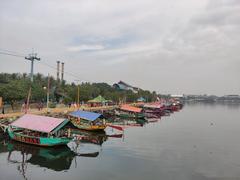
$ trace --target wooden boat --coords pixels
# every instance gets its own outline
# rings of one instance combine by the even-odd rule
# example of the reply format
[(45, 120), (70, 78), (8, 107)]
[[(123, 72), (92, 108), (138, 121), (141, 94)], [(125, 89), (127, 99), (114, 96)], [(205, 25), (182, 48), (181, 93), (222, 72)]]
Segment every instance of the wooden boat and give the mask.
[(63, 129), (63, 127), (70, 121), (66, 119), (61, 119), (43, 116), (34, 115), (28, 114), (26, 114), (15, 121), (9, 125), (7, 131), (11, 139), (21, 142), (34, 145), (43, 146), (54, 146), (65, 145), (70, 142), (73, 138), (70, 138), (70, 130)]
[(155, 118), (163, 116), (166, 113), (164, 112), (165, 106), (162, 104), (157, 102), (155, 103), (145, 104), (143, 108), (144, 108), (144, 110), (145, 116), (146, 116), (150, 118)]
[(144, 113), (142, 112), (142, 108), (139, 108), (128, 105), (123, 105), (115, 112), (116, 116), (117, 116), (124, 119), (132, 119), (130, 118), (139, 119), (144, 119), (145, 117)]
[(104, 130), (107, 126), (104, 118), (102, 115), (102, 114), (86, 111), (79, 110), (74, 112), (73, 112), (69, 114), (69, 119), (74, 126), (80, 129), (91, 131), (100, 131)]
[(89, 143), (94, 144), (101, 145), (106, 141), (108, 137), (105, 132), (106, 131), (90, 131), (79, 129), (71, 129), (72, 135), (74, 138), (74, 140), (80, 141), (82, 143)]

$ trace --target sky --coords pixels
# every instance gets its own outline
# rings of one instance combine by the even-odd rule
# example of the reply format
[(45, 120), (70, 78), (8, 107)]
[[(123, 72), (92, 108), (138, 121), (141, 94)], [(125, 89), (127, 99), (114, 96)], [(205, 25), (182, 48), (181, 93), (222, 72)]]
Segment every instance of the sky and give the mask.
[[(58, 60), (65, 63), (65, 79), (70, 82), (77, 80), (93, 82), (105, 82), (112, 84), (122, 80), (134, 86), (164, 94), (214, 94), (218, 95), (235, 94), (240, 94), (240, 0), (160, 0), (48, 0), (34, 1), (30, 0), (0, 0), (0, 52), (8, 52), (25, 56), (34, 51), (41, 58), (41, 62), (35, 62), (34, 69), (35, 73), (39, 72), (45, 75), (49, 74), (56, 77), (56, 62)], [(0, 72), (6, 72), (10, 73), (17, 72), (30, 72), (30, 62), (23, 58), (0, 54)]]

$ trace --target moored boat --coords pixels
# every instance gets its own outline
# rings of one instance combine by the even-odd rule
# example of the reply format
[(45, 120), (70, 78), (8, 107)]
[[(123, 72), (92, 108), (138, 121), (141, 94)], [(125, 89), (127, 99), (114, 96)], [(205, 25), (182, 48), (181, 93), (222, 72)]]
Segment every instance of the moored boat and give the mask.
[(125, 119), (133, 118), (136, 119), (144, 119), (145, 117), (145, 116), (142, 111), (142, 108), (135, 107), (128, 105), (123, 105), (117, 110), (115, 111), (117, 112), (115, 112), (118, 117)]
[(102, 114), (98, 113), (91, 112), (87, 111), (78, 110), (69, 114), (69, 119), (74, 126), (80, 129), (91, 131), (99, 131), (104, 130), (107, 126), (104, 118)]
[(54, 146), (65, 145), (70, 142), (73, 138), (70, 138), (70, 130), (64, 129), (63, 129), (65, 125), (70, 121), (66, 119), (63, 119), (55, 118), (44, 116), (34, 115), (30, 114), (26, 114), (15, 121), (9, 125), (7, 131), (11, 139), (21, 142), (34, 145), (43, 146), (50, 146), (48, 147)]

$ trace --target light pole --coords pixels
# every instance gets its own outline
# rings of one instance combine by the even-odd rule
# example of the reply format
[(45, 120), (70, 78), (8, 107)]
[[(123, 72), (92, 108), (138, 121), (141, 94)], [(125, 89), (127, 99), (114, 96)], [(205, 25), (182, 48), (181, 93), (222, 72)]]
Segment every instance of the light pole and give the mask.
[[(47, 91), (47, 113), (49, 110), (49, 95), (50, 83), (49, 72), (48, 74), (48, 78)], [(43, 88), (46, 89), (46, 87)]]
[(80, 80), (74, 80), (78, 83), (77, 87), (78, 85), (77, 96), (77, 106), (79, 110), (80, 104), (80, 88), (79, 84)]

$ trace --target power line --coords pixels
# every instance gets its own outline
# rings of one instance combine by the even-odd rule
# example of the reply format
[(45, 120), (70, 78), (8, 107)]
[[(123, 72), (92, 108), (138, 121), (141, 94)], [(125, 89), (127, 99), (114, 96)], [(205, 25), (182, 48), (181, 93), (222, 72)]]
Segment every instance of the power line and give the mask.
[[(78, 78), (80, 77), (68, 71), (65, 71), (63, 72), (69, 76), (76, 78), (79, 80), (82, 79), (80, 80), (91, 82), (91, 81), (80, 78)], [(42, 61), (39, 63), (41, 64), (55, 70), (57, 70), (57, 68)]]
[[(6, 50), (0, 48), (0, 53), (0, 54), (7, 55), (11, 56), (24, 58), (30, 60), (29, 58), (31, 57), (26, 57), (22, 55), (18, 55), (18, 54), (22, 54), (14, 51), (8, 50), (4, 49)], [(81, 79), (82, 81), (86, 81), (91, 82), (91, 81), (80, 78), (76, 75), (70, 72), (66, 71), (64, 73), (72, 77), (76, 78), (80, 80)], [(39, 63), (48, 67), (52, 69), (56, 70), (58, 69), (54, 66), (50, 65), (49, 64), (42, 61), (39, 62)], [(1, 52), (2, 51), (7, 51), (5, 52)], [(10, 53), (11, 52), (13, 53)]]
[(0, 52), (0, 54), (12, 56), (19, 57), (23, 57), (24, 59), (25, 56), (15, 54), (4, 52)]
[(24, 56), (24, 54), (18, 52), (5, 49), (0, 48), (0, 51), (8, 53), (11, 53), (17, 55), (15, 54), (20, 55)]

